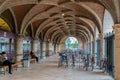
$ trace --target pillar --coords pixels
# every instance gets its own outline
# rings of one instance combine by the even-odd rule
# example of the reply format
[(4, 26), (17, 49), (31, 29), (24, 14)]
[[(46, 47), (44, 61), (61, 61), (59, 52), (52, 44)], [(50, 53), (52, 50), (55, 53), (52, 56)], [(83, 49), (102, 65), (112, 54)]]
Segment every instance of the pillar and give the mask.
[(41, 41), (40, 44), (40, 58), (42, 58), (42, 53), (43, 55), (42, 49), (43, 51), (43, 45), (42, 47), (43, 43)]
[(115, 34), (114, 38), (115, 36), (114, 43), (114, 61), (115, 69), (114, 67), (115, 73), (115, 80), (120, 80), (120, 24), (115, 24), (113, 27)]
[(55, 46), (55, 53), (58, 53), (60, 51), (59, 48), (59, 43), (56, 43)]
[(56, 54), (55, 49), (55, 45), (56, 44), (52, 43), (53, 48), (52, 49), (52, 54)]
[(85, 52), (85, 42), (82, 42), (82, 48)]
[(49, 43), (50, 42), (46, 41), (46, 48), (45, 53), (46, 51), (45, 55), (46, 53), (46, 57), (50, 56), (49, 55), (49, 46), (50, 48)]
[(93, 44), (91, 40), (90, 44), (91, 56), (93, 53), (93, 49), (92, 51), (93, 47)]
[(96, 43), (96, 39), (94, 37), (94, 54), (98, 53), (97, 52), (97, 50), (96, 47), (97, 49)]
[(83, 42), (82, 48), (83, 46), (84, 53), (87, 53), (87, 51), (86, 51), (87, 49), (86, 45), (87, 46), (86, 42)]
[(61, 51), (65, 50), (65, 44), (64, 43), (60, 43), (59, 51), (60, 50)]
[(50, 41), (48, 44), (48, 52), (49, 56), (52, 55), (53, 51), (52, 50), (52, 43)]
[(94, 38), (94, 51), (95, 63), (95, 67), (97, 64), (97, 47), (96, 38)]
[(45, 58), (46, 56), (46, 42), (44, 42), (46, 41), (42, 42), (42, 57)]
[(92, 42), (91, 40), (88, 44), (89, 46), (89, 53), (92, 54)]
[(53, 49), (52, 50), (52, 54), (56, 54), (56, 47), (55, 43), (52, 43)]
[(91, 52), (91, 42), (89, 40), (87, 43), (87, 54), (90, 54)]
[(82, 45), (83, 46), (81, 39), (80, 41), (79, 39), (78, 45), (78, 49), (81, 50), (83, 49)]
[(23, 35), (18, 35), (15, 41), (15, 49), (16, 47), (15, 51), (16, 57), (16, 61), (21, 61), (23, 58)]
[(92, 46), (91, 49), (91, 53), (94, 54), (94, 41), (91, 42)]
[(104, 57), (103, 46), (104, 39), (103, 34), (103, 33), (101, 33), (99, 34), (100, 42), (100, 59), (101, 61)]
[(32, 41), (32, 47), (31, 45), (32, 48), (32, 52), (33, 50), (36, 54), (37, 52), (38, 48), (37, 50), (38, 45), (38, 41), (39, 40), (35, 39)]

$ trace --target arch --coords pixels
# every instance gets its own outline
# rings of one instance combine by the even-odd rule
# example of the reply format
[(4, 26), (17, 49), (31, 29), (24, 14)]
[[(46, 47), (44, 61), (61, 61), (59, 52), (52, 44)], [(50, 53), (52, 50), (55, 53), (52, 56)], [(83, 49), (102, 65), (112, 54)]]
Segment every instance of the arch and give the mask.
[(39, 1), (35, 0), (5, 0), (0, 6), (0, 14), (9, 8), (19, 5), (30, 4), (35, 4)]
[[(17, 1), (15, 0), (1, 0), (0, 9), (1, 12), (0, 13), (4, 12), (6, 10), (11, 7), (19, 5), (28, 4), (36, 4), (39, 2), (36, 0), (21, 0), (23, 1), (19, 0)], [(88, 1), (90, 0), (79, 0), (81, 1), (76, 0), (78, 1), (73, 1), (74, 3), (83, 2), (92, 2), (102, 6), (106, 8), (111, 14), (114, 21), (114, 23), (115, 23), (119, 22), (119, 18), (117, 21), (117, 19), (115, 19), (120, 17), (115, 17), (120, 13), (114, 13), (115, 7), (116, 9), (115, 5), (118, 7), (115, 3), (114, 1), (112, 8), (111, 5), (106, 2), (108, 1), (102, 0), (99, 1), (97, 0), (90, 1), (92, 0)], [(52, 3), (53, 2), (50, 3), (51, 5)], [(69, 2), (68, 0), (67, 2)], [(41, 2), (41, 1), (40, 0), (40, 2)], [(71, 2), (72, 2), (72, 1), (71, 0)], [(118, 2), (119, 2), (119, 1), (118, 0)], [(14, 3), (13, 4), (13, 2), (14, 2)], [(57, 3), (57, 2), (56, 1), (56, 3)], [(8, 3), (9, 3), (9, 4), (8, 5)], [(55, 3), (53, 3), (53, 4), (54, 4)]]
[[(59, 24), (57, 24), (48, 29), (45, 35), (45, 37), (49, 34), (51, 34), (49, 33), (53, 31), (56, 30), (62, 26), (59, 26)], [(79, 27), (82, 27), (83, 28), (90, 33), (89, 31), (90, 30), (86, 28), (88, 27), (80, 25)], [(77, 26), (79, 25), (75, 25)]]
[[(36, 37), (38, 32), (39, 35), (40, 29), (40, 28), (39, 26), (37, 33), (36, 31)], [(40, 26), (42, 27), (41, 24)]]
[[(86, 38), (84, 39), (89, 39), (89, 38), (86, 33), (81, 30), (77, 30), (79, 31), (78, 34), (82, 35)], [(56, 36), (61, 33), (58, 31), (57, 31), (52, 35), (51, 40), (54, 41), (55, 36)], [(64, 36), (68, 36), (70, 35), (66, 35)], [(64, 35), (59, 35), (62, 36)], [(76, 33), (77, 33), (77, 32), (76, 31)]]
[[(85, 6), (86, 5), (82, 5), (80, 4), (74, 3), (75, 6), (76, 4), (80, 6), (78, 7), (81, 7), (86, 10), (86, 11), (92, 15), (92, 18), (91, 18), (87, 16), (82, 14), (84, 16), (92, 20), (94, 19), (94, 21), (98, 21), (93, 23), (97, 23), (98, 27), (100, 27), (101, 22), (100, 21), (99, 17), (98, 17), (96, 13), (95, 15), (95, 12), (91, 9), (90, 8)], [(36, 35), (38, 35), (40, 31), (41, 27), (44, 27), (40, 25), (36, 33)], [(68, 9), (72, 9), (70, 8), (69, 8), (66, 6), (63, 7), (63, 5), (60, 6), (59, 4), (59, 7), (67, 8)], [(23, 31), (23, 34), (25, 30), (28, 26), (25, 27), (25, 28), (20, 31), (24, 30)], [(99, 29), (100, 33), (102, 31), (100, 29), (102, 28), (99, 28)], [(79, 13), (80, 14), (78, 10), (76, 10), (78, 14)], [(30, 21), (32, 21), (36, 18), (32, 18), (34, 19)], [(35, 17), (37, 16), (36, 14)], [(28, 23), (30, 23), (29, 21)], [(57, 6), (58, 6), (58, 5), (57, 4)], [(40, 13), (39, 14), (40, 16)], [(41, 14), (42, 14), (42, 13), (41, 12)], [(30, 17), (30, 16), (29, 15), (29, 17)]]
[[(56, 38), (57, 43), (62, 43), (69, 37), (71, 36), (66, 36), (64, 37), (62, 36), (60, 37), (57, 39)], [(75, 37), (79, 40), (82, 40), (83, 43), (85, 40), (79, 37), (82, 37), (82, 35), (77, 35), (79, 36), (73, 36), (71, 37)], [(78, 42), (79, 42), (79, 41), (78, 40)]]
[(78, 39), (74, 37), (70, 37), (72, 36), (68, 37), (65, 41), (65, 46), (66, 50), (78, 50)]
[(9, 9), (13, 17), (15, 25), (15, 33), (18, 34), (17, 24), (17, 20), (16, 20), (14, 12), (10, 9), (12, 8)]
[(103, 33), (105, 33), (112, 32), (113, 28), (111, 26), (115, 25), (114, 24), (112, 17), (108, 11), (106, 9), (104, 13), (103, 24)]
[[(89, 35), (89, 30), (87, 30), (87, 28), (84, 28), (84, 26), (81, 27), (81, 25), (79, 27), (80, 27), (80, 32), (82, 30), (85, 32), (85, 34), (88, 34), (90, 38), (90, 35)], [(59, 31), (58, 28), (55, 28), (56, 26), (54, 26), (48, 29), (52, 29), (52, 31), (49, 32), (53, 32), (54, 30)], [(44, 41), (47, 35), (44, 36)], [(61, 27), (59, 26), (59, 28)], [(77, 28), (78, 30), (79, 28)], [(50, 33), (48, 33), (49, 35)], [(53, 29), (54, 28), (54, 29)]]

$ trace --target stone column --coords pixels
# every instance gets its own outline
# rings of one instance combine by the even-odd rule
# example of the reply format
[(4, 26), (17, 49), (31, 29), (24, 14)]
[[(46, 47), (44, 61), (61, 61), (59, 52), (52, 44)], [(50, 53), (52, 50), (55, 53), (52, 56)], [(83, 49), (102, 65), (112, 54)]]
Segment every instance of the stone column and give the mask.
[(40, 52), (38, 52), (39, 49), (38, 44), (40, 47), (39, 42), (39, 40), (37, 39), (33, 39), (31, 43), (32, 43), (31, 48), (32, 51), (36, 54), (38, 58), (38, 63), (40, 60)]
[(82, 42), (82, 48), (85, 52), (85, 42)]
[(61, 51), (65, 50), (65, 44), (64, 43), (60, 43), (59, 51), (60, 50)]
[(83, 49), (83, 45), (81, 41), (79, 41), (78, 44), (78, 49), (82, 50)]
[(23, 35), (18, 35), (15, 41), (15, 45), (16, 49), (15, 50), (16, 57), (16, 61), (21, 61), (23, 58)]
[(43, 51), (43, 45), (42, 47), (43, 43), (41, 41), (40, 44), (40, 58), (42, 58), (42, 53), (43, 55), (42, 49)]
[(45, 58), (46, 56), (46, 42), (44, 42), (46, 41), (42, 42), (42, 57)]
[(86, 42), (83, 42), (82, 48), (83, 46), (84, 53), (87, 53), (87, 51), (86, 51), (87, 49), (86, 45), (87, 46)]
[(56, 55), (57, 52), (57, 44), (54, 44), (54, 51)]
[(103, 47), (104, 45), (103, 44), (104, 40), (103, 33), (101, 33), (99, 34), (100, 42), (100, 59), (101, 61), (104, 57)]
[(55, 53), (58, 53), (59, 51), (59, 44), (57, 42), (55, 45)]
[(115, 80), (120, 80), (120, 24), (115, 24), (113, 27), (115, 33), (114, 46), (114, 61), (115, 69), (114, 67), (115, 73)]
[(94, 37), (94, 54), (98, 53), (97, 52), (97, 50), (96, 47), (97, 49), (96, 43), (96, 39)]
[(96, 38), (94, 38), (94, 51), (95, 63), (95, 67), (97, 64), (97, 44), (96, 46), (97, 42), (96, 44)]
[(92, 42), (91, 40), (90, 45), (91, 54), (93, 54), (92, 51), (93, 45), (92, 47)]
[(52, 44), (51, 52), (52, 50), (52, 55), (55, 54), (55, 44), (54, 43), (50, 43)]
[(54, 47), (52, 52), (54, 53), (52, 54), (56, 54), (56, 44), (52, 43), (53, 47)]
[(61, 51), (60, 44), (61, 43), (57, 44), (57, 52), (60, 52)]
[(38, 48), (37, 50), (38, 45), (38, 41), (39, 40), (35, 39), (32, 41), (32, 47), (31, 45), (32, 48), (32, 52), (33, 50), (36, 54), (37, 52)]
[(52, 50), (52, 43), (50, 41), (48, 44), (48, 50), (49, 56), (52, 55), (53, 51)]
[(46, 41), (46, 48), (45, 53), (46, 51), (46, 57), (50, 56), (49, 55), (49, 43), (50, 42)]
[(90, 41), (88, 41), (87, 44), (87, 53), (90, 54), (91, 50), (90, 52), (91, 46), (90, 45)]
[(90, 40), (88, 43), (88, 49), (89, 47), (88, 51), (89, 49), (89, 54), (92, 54), (92, 42)]

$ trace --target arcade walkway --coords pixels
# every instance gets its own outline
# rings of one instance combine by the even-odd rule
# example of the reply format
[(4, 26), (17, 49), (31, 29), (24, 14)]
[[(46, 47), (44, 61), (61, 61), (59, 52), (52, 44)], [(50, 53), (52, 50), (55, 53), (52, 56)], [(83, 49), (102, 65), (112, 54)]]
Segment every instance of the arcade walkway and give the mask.
[(91, 72), (79, 70), (77, 67), (72, 69), (73, 68), (68, 67), (70, 68), (63, 68), (65, 67), (59, 68), (57, 67), (58, 61), (57, 55), (53, 55), (55, 56), (52, 56), (46, 59), (41, 60), (41, 62), (37, 64), (37, 63), (30, 65), (32, 66), (28, 69), (24, 68), (20, 68), (18, 71), (14, 71), (12, 75), (7, 74), (6, 76), (2, 75), (0, 75), (0, 80), (114, 80), (111, 77), (106, 75), (101, 72)]

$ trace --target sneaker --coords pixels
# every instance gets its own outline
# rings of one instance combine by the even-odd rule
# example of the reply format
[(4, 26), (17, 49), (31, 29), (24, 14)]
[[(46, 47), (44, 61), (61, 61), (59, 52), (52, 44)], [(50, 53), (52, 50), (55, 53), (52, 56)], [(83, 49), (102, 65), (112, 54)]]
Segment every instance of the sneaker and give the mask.
[(9, 74), (12, 74), (12, 72), (9, 72)]

